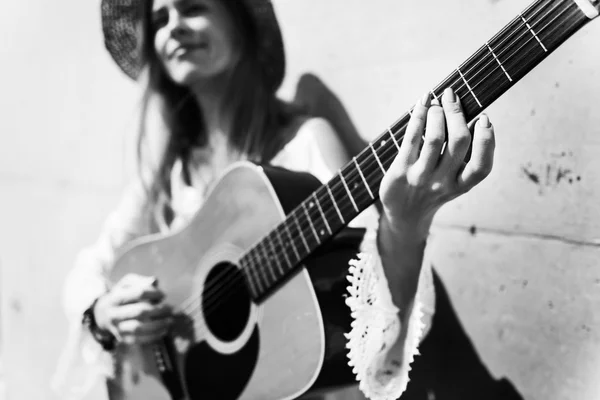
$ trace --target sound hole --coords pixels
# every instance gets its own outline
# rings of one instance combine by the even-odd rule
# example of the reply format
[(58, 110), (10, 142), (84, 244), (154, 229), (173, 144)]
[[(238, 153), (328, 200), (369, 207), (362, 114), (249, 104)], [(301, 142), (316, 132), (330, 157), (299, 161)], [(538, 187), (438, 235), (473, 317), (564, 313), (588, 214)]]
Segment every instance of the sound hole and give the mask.
[(203, 299), (203, 311), (207, 325), (215, 337), (222, 341), (227, 342), (233, 341), (242, 333), (248, 322), (251, 308), (251, 301), (248, 289), (242, 272), (233, 264), (226, 262), (219, 264), (212, 269), (208, 276), (204, 286)]

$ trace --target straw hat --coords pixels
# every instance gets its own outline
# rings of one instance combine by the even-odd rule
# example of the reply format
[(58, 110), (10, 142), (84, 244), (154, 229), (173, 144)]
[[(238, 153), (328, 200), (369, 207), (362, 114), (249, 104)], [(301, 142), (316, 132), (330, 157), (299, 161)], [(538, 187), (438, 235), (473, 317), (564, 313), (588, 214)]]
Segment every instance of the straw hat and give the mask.
[[(143, 67), (143, 63), (139, 41), (141, 37), (142, 16), (144, 12), (144, 5), (150, 4), (150, 0), (102, 0), (101, 5), (102, 28), (104, 36), (105, 46), (117, 64), (130, 78), (137, 80)], [(277, 90), (283, 80), (285, 69), (285, 57), (281, 32), (270, 0), (220, 0), (224, 1), (237, 1), (246, 8), (255, 25), (257, 37), (258, 59), (264, 70), (268, 85), (273, 91)]]

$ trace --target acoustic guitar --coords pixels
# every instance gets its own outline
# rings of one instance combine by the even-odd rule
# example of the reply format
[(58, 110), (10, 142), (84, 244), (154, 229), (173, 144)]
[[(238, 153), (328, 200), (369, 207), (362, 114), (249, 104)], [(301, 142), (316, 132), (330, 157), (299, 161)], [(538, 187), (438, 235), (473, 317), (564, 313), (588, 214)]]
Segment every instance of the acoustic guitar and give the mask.
[[(355, 255), (362, 236), (361, 232), (347, 228), (347, 223), (376, 201), (381, 180), (397, 153), (410, 117), (409, 110), (347, 164), (327, 183), (322, 185), (313, 176), (247, 163), (235, 164), (223, 175), (207, 197), (204, 205), (185, 228), (167, 235), (145, 237), (132, 243), (118, 256), (109, 280), (115, 283), (128, 273), (156, 276), (170, 304), (177, 306), (176, 323), (167, 338), (151, 345), (118, 347), (115, 354), (119, 372), (133, 375), (133, 384), (111, 394), (112, 400), (186, 399), (257, 400), (294, 398), (309, 392), (354, 383), (354, 376), (347, 365), (344, 333), (350, 330), (349, 308), (344, 304), (348, 260)], [(446, 87), (452, 87), (461, 100), (469, 122), (530, 71), (566, 40), (599, 14), (600, 0), (537, 0), (517, 16), (431, 91), (432, 98), (439, 98)]]

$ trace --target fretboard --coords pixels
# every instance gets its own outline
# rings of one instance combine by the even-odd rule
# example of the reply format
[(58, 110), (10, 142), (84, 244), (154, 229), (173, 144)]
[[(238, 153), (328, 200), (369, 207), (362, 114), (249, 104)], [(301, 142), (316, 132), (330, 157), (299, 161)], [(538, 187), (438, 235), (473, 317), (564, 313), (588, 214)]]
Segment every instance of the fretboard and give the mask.
[[(326, 184), (322, 186), (290, 213), (285, 220), (247, 252), (240, 261), (252, 296), (256, 301), (260, 301), (269, 295), (274, 289), (300, 266), (302, 261), (322, 244), (330, 239), (359, 214), (377, 200), (381, 180), (398, 152), (412, 111), (408, 111), (347, 164)], [(439, 99), (446, 88), (451, 87), (461, 100), (467, 119), (471, 121), (536, 66), (561, 44), (593, 18), (573, 0), (538, 0), (521, 13), (456, 69), (441, 83), (431, 91), (431, 97)], [(588, 2), (593, 11), (599, 9), (598, 2), (593, 6)]]

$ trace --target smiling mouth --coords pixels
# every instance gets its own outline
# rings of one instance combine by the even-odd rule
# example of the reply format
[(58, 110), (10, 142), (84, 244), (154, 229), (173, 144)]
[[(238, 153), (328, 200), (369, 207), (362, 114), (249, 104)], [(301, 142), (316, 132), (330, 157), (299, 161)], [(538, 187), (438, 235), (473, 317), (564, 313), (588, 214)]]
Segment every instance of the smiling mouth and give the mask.
[(199, 50), (204, 50), (208, 47), (205, 45), (196, 45), (192, 46), (183, 46), (179, 47), (172, 52), (170, 58), (175, 58), (184, 56), (194, 51)]

